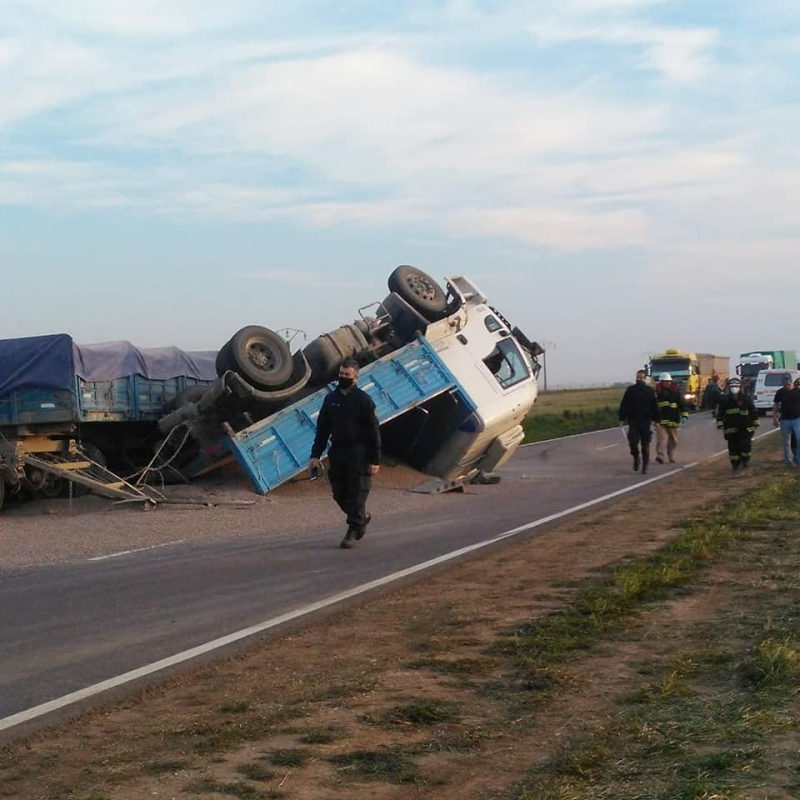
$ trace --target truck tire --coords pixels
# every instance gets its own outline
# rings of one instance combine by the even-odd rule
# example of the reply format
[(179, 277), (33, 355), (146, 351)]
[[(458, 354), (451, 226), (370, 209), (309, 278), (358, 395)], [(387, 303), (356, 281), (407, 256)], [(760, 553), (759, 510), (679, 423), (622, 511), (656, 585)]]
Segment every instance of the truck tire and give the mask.
[(234, 366), (231, 353), (231, 341), (229, 340), (218, 352), (215, 358), (215, 366), (218, 378), (228, 371), (234, 371)]
[(444, 291), (435, 280), (424, 272), (408, 265), (400, 265), (392, 272), (388, 280), (389, 290), (396, 293), (427, 320), (432, 322), (443, 318), (447, 312), (447, 298)]
[(275, 332), (260, 326), (248, 326), (239, 330), (217, 355), (216, 364), (218, 373), (230, 370), (235, 372), (256, 388), (265, 391), (281, 388), (291, 379), (293, 367), (292, 357), (288, 344)]

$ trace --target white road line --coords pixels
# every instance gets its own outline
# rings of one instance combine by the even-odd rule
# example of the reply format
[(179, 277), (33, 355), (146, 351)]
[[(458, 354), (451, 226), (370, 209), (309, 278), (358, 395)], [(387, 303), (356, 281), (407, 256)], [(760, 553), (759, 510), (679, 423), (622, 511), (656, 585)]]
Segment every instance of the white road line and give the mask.
[[(120, 675), (92, 685), (7, 717), (0, 720), (0, 731), (9, 729), (75, 703), (184, 662), (291, 621), (331, 606), (476, 551), (592, 507), (693, 468), (702, 462), (693, 462), (664, 473), (512, 529), (484, 541), (470, 545), (331, 596), (286, 613)], [(704, 460), (710, 461), (728, 453), (725, 449)], [(757, 437), (762, 438), (776, 431), (772, 430)]]
[(135, 553), (143, 552), (183, 543), (185, 540), (178, 540), (176, 541), (145, 547), (112, 553), (87, 559), (90, 562), (97, 562)]
[(620, 445), (617, 443), (613, 443), (615, 444), (612, 444), (596, 448), (594, 449), (599, 451), (602, 450), (606, 450), (612, 448), (617, 447)]

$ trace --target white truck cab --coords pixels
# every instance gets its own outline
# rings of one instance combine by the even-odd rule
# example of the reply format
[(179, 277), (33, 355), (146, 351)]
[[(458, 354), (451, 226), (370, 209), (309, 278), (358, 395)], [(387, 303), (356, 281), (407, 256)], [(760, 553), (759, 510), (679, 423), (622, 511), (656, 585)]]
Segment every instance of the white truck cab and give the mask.
[(440, 446), (424, 470), (445, 480), (458, 480), (479, 472), (484, 474), (496, 469), (507, 461), (525, 437), (521, 423), (536, 401), (538, 394), (537, 378), (539, 367), (530, 343), (495, 310), (488, 305), (486, 296), (464, 276), (446, 278), (448, 291), (460, 301), (455, 312), (429, 325), (425, 335), (439, 356), (475, 404), (476, 408)]

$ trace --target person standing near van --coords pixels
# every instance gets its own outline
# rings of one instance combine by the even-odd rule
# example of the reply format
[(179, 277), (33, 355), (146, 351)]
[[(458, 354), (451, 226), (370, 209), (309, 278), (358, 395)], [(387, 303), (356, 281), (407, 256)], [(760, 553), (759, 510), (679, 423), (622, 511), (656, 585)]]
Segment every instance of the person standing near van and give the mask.
[(366, 503), (371, 487), (371, 478), (379, 472), (381, 440), (375, 404), (368, 394), (356, 386), (359, 372), (358, 362), (353, 359), (345, 359), (339, 371), (338, 386), (325, 397), (317, 420), (316, 433), (312, 447), (309, 468), (313, 470), (320, 468), (320, 460), (330, 438), (328, 474), (334, 500), (346, 515), (347, 531), (340, 544), (343, 549), (352, 548), (364, 535), (372, 516), (366, 512)]
[(649, 460), (652, 432), (651, 427), (654, 423), (657, 427), (661, 420), (659, 408), (655, 392), (646, 382), (646, 373), (643, 369), (636, 372), (636, 382), (626, 388), (619, 409), (619, 421), (621, 426), (627, 423), (628, 427), (627, 437), (633, 459), (633, 471), (639, 471), (640, 462), (642, 474), (646, 473)]
[(786, 466), (800, 466), (796, 446), (793, 454), (792, 447), (792, 438), (796, 443), (800, 433), (800, 388), (797, 384), (793, 385), (791, 375), (786, 373), (783, 387), (776, 392), (773, 407), (773, 427), (780, 427), (784, 450), (784, 462)]
[(679, 427), (688, 419), (688, 413), (681, 392), (669, 373), (662, 373), (656, 386), (656, 396), (658, 403), (661, 423), (657, 430), (656, 461), (662, 465), (667, 457), (670, 463), (675, 463), (674, 453), (677, 447)]
[(734, 473), (741, 468), (748, 468), (751, 456), (752, 446), (752, 438), (759, 423), (757, 411), (751, 398), (744, 393), (740, 378), (730, 378), (727, 384), (727, 391), (723, 394), (717, 407), (716, 420), (717, 427), (723, 431), (728, 447), (730, 461)]

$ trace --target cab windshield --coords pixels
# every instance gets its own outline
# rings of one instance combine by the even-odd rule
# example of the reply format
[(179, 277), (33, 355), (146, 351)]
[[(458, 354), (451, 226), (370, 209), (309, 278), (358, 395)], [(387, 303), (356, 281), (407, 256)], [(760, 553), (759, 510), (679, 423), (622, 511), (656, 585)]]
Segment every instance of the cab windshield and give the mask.
[(502, 388), (506, 389), (530, 377), (530, 370), (522, 354), (512, 339), (507, 338), (500, 341), (491, 353), (482, 361), (493, 375)]
[(652, 376), (657, 379), (660, 374), (665, 372), (670, 373), (673, 377), (680, 376), (688, 376), (689, 372), (689, 361), (686, 359), (667, 359), (661, 360), (651, 361), (650, 371)]
[(741, 376), (745, 378), (753, 378), (757, 377), (758, 373), (768, 368), (769, 364), (765, 362), (758, 363), (744, 364), (741, 367)]

